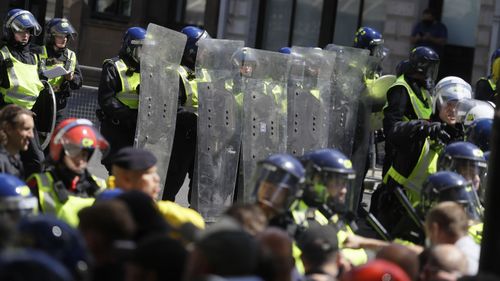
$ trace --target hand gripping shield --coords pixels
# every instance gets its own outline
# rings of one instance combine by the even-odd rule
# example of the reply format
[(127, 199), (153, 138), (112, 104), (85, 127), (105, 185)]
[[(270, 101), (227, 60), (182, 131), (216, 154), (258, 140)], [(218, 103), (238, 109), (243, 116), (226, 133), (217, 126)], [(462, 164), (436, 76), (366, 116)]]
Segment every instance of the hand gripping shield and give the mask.
[(202, 82), (198, 82), (198, 100), (199, 104), (198, 111), (199, 116), (197, 136), (196, 181), (192, 191), (191, 204), (204, 217), (205, 221), (214, 221), (232, 204), (236, 182), (241, 140), (241, 134), (242, 104), (236, 101), (236, 92), (233, 92), (233, 76), (231, 60), (232, 54), (239, 48), (243, 47), (243, 41), (205, 39), (198, 42), (198, 50), (196, 62), (196, 75)]
[(332, 74), (336, 54), (332, 52), (324, 51), (320, 49), (300, 47), (293, 47), (291, 54), (291, 64), (288, 79), (287, 99), (288, 105), (287, 142), (287, 152), (295, 156), (302, 156), (304, 152), (319, 148), (326, 148), (328, 144), (329, 123), (329, 117), (331, 97), (330, 79)]
[[(171, 153), (173, 138), (175, 130), (177, 106), (179, 77), (177, 71), (183, 52), (186, 40), (186, 35), (154, 24), (149, 24), (147, 30), (146, 38), (142, 48), (141, 61), (141, 76), (140, 97), (138, 113), (137, 126), (134, 146), (147, 149), (154, 153), (158, 159), (157, 166), (161, 181), (160, 187), (163, 187), (165, 180)], [(161, 198), (163, 190), (159, 193)]]
[(324, 49), (336, 53), (336, 58), (335, 67), (332, 74), (332, 101), (330, 120), (331, 120), (329, 136), (329, 147), (337, 148), (347, 156), (351, 158), (354, 142), (357, 119), (359, 100), (365, 88), (364, 74), (368, 64), (369, 54), (369, 50), (334, 45), (330, 44)]
[(247, 202), (251, 201), (255, 186), (251, 181), (256, 170), (257, 162), (275, 153), (284, 153), (286, 149), (287, 98), (287, 79), (290, 56), (285, 54), (246, 48), (255, 61), (243, 61), (242, 67), (246, 68), (246, 64), (250, 63), (253, 68), (251, 75), (240, 75), (241, 93), (243, 100), (243, 120), (242, 159), (240, 165), (243, 183), (238, 185), (238, 199)]

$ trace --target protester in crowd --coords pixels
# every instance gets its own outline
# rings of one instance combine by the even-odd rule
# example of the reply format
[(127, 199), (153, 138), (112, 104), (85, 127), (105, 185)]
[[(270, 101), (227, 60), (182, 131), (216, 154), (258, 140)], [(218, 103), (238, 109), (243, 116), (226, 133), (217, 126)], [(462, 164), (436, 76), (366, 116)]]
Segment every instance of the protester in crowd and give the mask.
[(25, 179), (24, 168), (19, 153), (21, 151), (26, 151), (30, 142), (34, 136), (33, 127), (34, 129), (33, 112), (14, 104), (12, 104), (4, 107), (0, 112), (0, 172), (13, 175), (21, 179)]
[(449, 244), (455, 245), (459, 250), (465, 254), (468, 266), (466, 272), (469, 275), (475, 275), (478, 271), (480, 251), (480, 247), (468, 234), (469, 218), (461, 205), (457, 203), (448, 201), (449, 202), (442, 202), (431, 209), (427, 215), (425, 225), (427, 237), (432, 245)]
[(292, 281), (292, 277), (295, 263), (292, 251), (292, 247), (293, 241), (285, 231), (276, 227), (270, 227), (257, 235), (256, 238), (259, 243), (261, 255), (261, 259), (264, 259), (268, 265), (272, 265), (267, 272), (269, 276), (263, 276), (266, 281)]
[(456, 246), (449, 244), (442, 244), (431, 248), (427, 260), (423, 265), (423, 269), (420, 274), (420, 280), (425, 281), (439, 280), (448, 281), (454, 281), (467, 274), (467, 260), (465, 256)]
[(127, 258), (127, 250), (134, 245), (132, 240), (136, 231), (136, 225), (129, 210), (125, 204), (118, 200), (109, 200), (105, 201), (99, 201), (89, 207), (84, 208), (78, 213), (79, 219), (79, 223), (78, 228), (83, 236), (94, 261), (93, 281), (116, 281), (123, 280), (125, 276), (124, 259)]

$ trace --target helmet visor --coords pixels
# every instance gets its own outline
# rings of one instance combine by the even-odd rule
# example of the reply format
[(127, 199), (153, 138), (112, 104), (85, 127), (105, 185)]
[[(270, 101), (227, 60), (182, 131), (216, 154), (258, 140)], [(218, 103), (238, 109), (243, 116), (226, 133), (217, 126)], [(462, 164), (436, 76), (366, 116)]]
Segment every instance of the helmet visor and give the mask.
[(51, 34), (56, 35), (70, 36), (69, 37), (69, 38), (74, 39), (77, 37), (77, 33), (73, 26), (67, 21), (61, 21), (60, 23), (53, 26), (50, 30)]
[(260, 163), (257, 171), (258, 179), (257, 177), (255, 188), (258, 202), (267, 206), (279, 212), (286, 210), (296, 194), (297, 189), (300, 182), (298, 178), (287, 172), (273, 165), (266, 163)]
[(472, 185), (476, 191), (480, 188), (481, 182), (484, 178), (487, 170), (487, 163), (483, 161), (478, 161), (466, 159), (455, 159), (452, 169), (456, 172), (464, 177), (464, 178), (472, 183)]
[(37, 36), (41, 34), (42, 28), (32, 14), (26, 11), (21, 11), (18, 15), (14, 17), (10, 23), (8, 21), (7, 26), (11, 25), (10, 26), (11, 30), (15, 33), (27, 31), (28, 32), (32, 35)]
[(30, 196), (24, 197), (23, 195), (18, 197), (8, 197), (0, 200), (0, 217), (9, 221), (14, 222), (19, 221), (22, 217), (34, 215), (38, 214), (38, 201), (36, 197)]
[(325, 187), (328, 194), (327, 202), (330, 208), (336, 212), (341, 212), (346, 211), (347, 204), (346, 203), (349, 196), (348, 192), (353, 191), (352, 185), (355, 179), (354, 174), (347, 174), (328, 171), (321, 172), (321, 179), (322, 183)]
[(55, 138), (57, 138), (60, 132), (63, 136), (59, 136), (61, 145), (62, 144), (65, 154), (71, 157), (75, 157), (84, 154), (88, 154), (89, 159), (95, 150), (99, 149), (104, 157), (106, 156), (109, 149), (109, 144), (99, 132), (92, 126), (83, 126), (79, 127), (72, 127), (65, 131), (61, 131), (57, 134)]
[(480, 221), (483, 216), (483, 211), (477, 194), (471, 184), (467, 184), (466, 186), (455, 187), (449, 188), (440, 192), (439, 197), (439, 202), (448, 201), (453, 201), (462, 205), (463, 205), (470, 219), (473, 220)]

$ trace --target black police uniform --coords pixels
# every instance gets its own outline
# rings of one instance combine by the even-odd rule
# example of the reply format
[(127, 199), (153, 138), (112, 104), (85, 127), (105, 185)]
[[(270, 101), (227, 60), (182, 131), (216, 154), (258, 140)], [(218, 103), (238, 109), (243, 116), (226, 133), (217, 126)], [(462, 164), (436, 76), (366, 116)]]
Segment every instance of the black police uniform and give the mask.
[[(21, 160), (23, 163), (25, 171), (25, 175), (28, 176), (34, 173), (42, 172), (42, 167), (45, 157), (41, 147), (36, 128), (34, 130), (34, 138), (29, 143), (27, 151), (20, 151)], [(10, 44), (6, 44), (12, 56), (16, 59), (25, 64), (36, 65), (37, 61), (33, 52), (30, 44), (24, 45), (13, 46)], [(0, 53), (0, 87), (5, 88), (9, 88), (10, 86), (7, 70), (11, 65), (12, 62), (6, 61)], [(43, 120), (44, 115), (38, 113), (37, 110), (39, 107), (36, 102), (32, 109), (32, 110), (38, 116), (34, 116), (36, 126), (39, 120)], [(3, 95), (0, 95), (0, 108), (1, 108), (8, 104), (3, 100)], [(37, 62), (41, 62), (39, 58)], [(0, 48), (3, 47), (0, 43)]]
[[(437, 115), (432, 115), (430, 121), (422, 120), (413, 120), (406, 122), (395, 122), (391, 134), (391, 139), (393, 147), (396, 152), (393, 156), (392, 164), (400, 174), (406, 177), (410, 174), (417, 164), (419, 160), (422, 149), (426, 140), (429, 135), (428, 126), (433, 122), (442, 122)], [(389, 176), (387, 183), (382, 191), (375, 200), (379, 200), (376, 202), (377, 210), (373, 210), (377, 215), (381, 223), (390, 231), (392, 236), (419, 243), (423, 243), (423, 230), (419, 233), (410, 219), (400, 204), (392, 191), (401, 186)], [(442, 124), (440, 129), (447, 133), (446, 139), (442, 138), (436, 139), (442, 146), (455, 141), (463, 141), (465, 137), (464, 125), (459, 123), (453, 126)], [(412, 228), (416, 230), (412, 232), (408, 230)]]
[(175, 201), (175, 197), (182, 186), (187, 174), (190, 178), (188, 200), (190, 200), (191, 188), (193, 183), (195, 158), (197, 146), (197, 115), (194, 113), (186, 110), (181, 106), (185, 105), (187, 98), (185, 87), (180, 77), (179, 82), (179, 106), (176, 119), (176, 126), (171, 156), (170, 160), (162, 199), (164, 200)]
[[(477, 81), (475, 91), (475, 99), (487, 101), (495, 102), (495, 98), (497, 94), (496, 89), (492, 88), (492, 86), (488, 80), (488, 78), (482, 78)], [(499, 86), (497, 82), (497, 84), (495, 88)]]
[[(116, 57), (109, 61), (104, 61), (98, 92), (98, 102), (101, 109), (96, 113), (101, 123), (100, 132), (110, 144), (110, 150), (108, 156), (111, 156), (123, 147), (132, 146), (134, 142), (138, 110), (130, 108), (118, 100), (116, 96), (122, 89), (120, 76), (113, 62), (122, 59), (129, 68), (129, 71), (140, 72), (140, 66), (126, 55), (120, 55), (120, 57)], [(106, 167), (110, 172), (110, 166), (108, 165)]]

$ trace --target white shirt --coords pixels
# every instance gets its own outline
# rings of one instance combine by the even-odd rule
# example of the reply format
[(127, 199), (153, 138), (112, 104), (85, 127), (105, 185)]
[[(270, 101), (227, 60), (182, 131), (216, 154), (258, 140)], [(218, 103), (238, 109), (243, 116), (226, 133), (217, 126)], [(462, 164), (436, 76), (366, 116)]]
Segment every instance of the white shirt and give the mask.
[(478, 271), (479, 264), (480, 250), (480, 246), (468, 235), (466, 235), (461, 238), (455, 242), (455, 246), (464, 253), (467, 258), (468, 262), (468, 275), (476, 275)]

